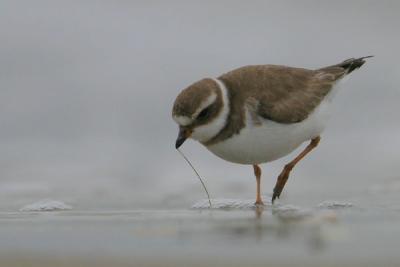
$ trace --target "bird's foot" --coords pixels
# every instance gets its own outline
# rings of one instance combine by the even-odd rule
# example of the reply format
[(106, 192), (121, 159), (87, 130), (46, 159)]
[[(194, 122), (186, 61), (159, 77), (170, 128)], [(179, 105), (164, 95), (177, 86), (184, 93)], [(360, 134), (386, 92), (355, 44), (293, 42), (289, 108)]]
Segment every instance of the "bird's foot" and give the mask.
[(281, 193), (278, 194), (274, 189), (274, 192), (272, 198), (271, 203), (274, 204), (274, 202), (276, 199), (277, 197), (279, 200), (280, 194)]
[(292, 166), (288, 165), (286, 165), (284, 169), (282, 171), (280, 175), (279, 175), (275, 186), (273, 192), (272, 201), (271, 199), (272, 204), (273, 204), (277, 197), (279, 200), (279, 198), (288, 179)]
[(257, 199), (255, 203), (253, 204), (256, 206), (264, 206), (264, 204), (262, 200), (261, 199)]

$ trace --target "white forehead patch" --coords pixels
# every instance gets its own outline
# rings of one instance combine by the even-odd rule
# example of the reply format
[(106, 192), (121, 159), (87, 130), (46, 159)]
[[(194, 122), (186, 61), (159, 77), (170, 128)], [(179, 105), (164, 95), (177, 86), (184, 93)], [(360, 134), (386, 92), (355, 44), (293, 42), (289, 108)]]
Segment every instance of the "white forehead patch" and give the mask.
[(180, 126), (185, 126), (191, 124), (193, 120), (190, 118), (186, 116), (175, 116), (174, 114), (173, 118), (177, 124), (182, 125)]

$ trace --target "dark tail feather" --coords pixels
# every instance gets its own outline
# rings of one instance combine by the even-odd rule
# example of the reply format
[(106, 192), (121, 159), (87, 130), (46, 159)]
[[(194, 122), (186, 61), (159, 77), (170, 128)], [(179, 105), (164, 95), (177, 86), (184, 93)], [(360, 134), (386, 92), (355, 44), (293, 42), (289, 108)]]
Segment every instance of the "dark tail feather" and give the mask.
[(338, 67), (340, 67), (346, 70), (346, 74), (348, 74), (355, 70), (356, 69), (360, 68), (365, 62), (365, 60), (363, 59), (374, 57), (372, 56), (364, 56), (366, 57), (356, 58), (358, 59), (352, 58), (348, 59), (336, 65), (333, 66)]

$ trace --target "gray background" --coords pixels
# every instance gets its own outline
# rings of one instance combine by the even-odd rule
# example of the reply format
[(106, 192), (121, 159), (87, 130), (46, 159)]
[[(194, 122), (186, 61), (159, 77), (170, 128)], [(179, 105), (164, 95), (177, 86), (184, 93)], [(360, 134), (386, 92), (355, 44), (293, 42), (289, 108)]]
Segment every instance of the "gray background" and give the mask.
[[(336, 63), (350, 57), (375, 55), (363, 68), (353, 74), (335, 100), (333, 117), (322, 139), (321, 146), (296, 168), (287, 186), (283, 201), (288, 202), (318, 203), (328, 198), (348, 199), (386, 185), (399, 187), (397, 169), (400, 154), (399, 125), (400, 67), (398, 63), (399, 31), (399, 5), (397, 1), (200, 1), (16, 1), (0, 1), (0, 210), (15, 210), (28, 203), (44, 198), (63, 200), (77, 208), (106, 209), (185, 208), (205, 196), (192, 171), (174, 149), (177, 128), (170, 115), (173, 101), (182, 88), (204, 77), (213, 77), (243, 65), (271, 63), (313, 68)], [(215, 157), (199, 144), (189, 141), (182, 148), (203, 176), (213, 197), (254, 198), (255, 183), (251, 167), (231, 164)], [(293, 155), (263, 166), (263, 190), (268, 196), (282, 167)]]

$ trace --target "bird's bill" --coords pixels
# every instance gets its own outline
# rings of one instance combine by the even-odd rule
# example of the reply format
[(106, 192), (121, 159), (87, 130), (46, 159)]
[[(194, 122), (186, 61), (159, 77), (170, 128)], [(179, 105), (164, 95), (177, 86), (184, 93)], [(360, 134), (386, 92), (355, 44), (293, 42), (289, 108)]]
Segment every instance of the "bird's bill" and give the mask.
[(186, 139), (190, 137), (191, 133), (192, 132), (188, 129), (181, 127), (180, 126), (178, 136), (176, 140), (175, 148), (177, 149), (184, 143)]

